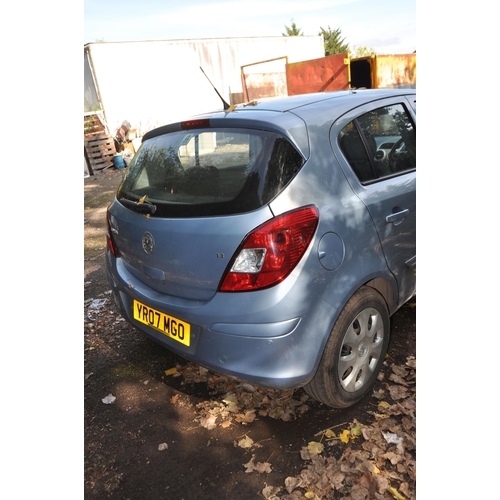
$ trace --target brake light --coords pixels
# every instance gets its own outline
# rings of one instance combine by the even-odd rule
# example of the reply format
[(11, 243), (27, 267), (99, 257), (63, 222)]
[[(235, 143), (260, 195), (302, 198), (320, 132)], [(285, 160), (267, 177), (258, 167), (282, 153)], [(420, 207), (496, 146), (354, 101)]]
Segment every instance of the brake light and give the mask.
[(192, 119), (194, 120), (190, 120), (181, 122), (181, 129), (184, 130), (198, 128), (202, 128), (209, 127), (210, 125), (210, 120), (208, 119)]
[(247, 235), (232, 259), (218, 289), (223, 292), (250, 291), (271, 287), (283, 281), (294, 269), (304, 254), (311, 242), (319, 221), (318, 209), (312, 205), (292, 211), (274, 218), (260, 226)]
[(110, 251), (115, 257), (119, 257), (119, 253), (115, 244), (112, 234), (112, 226), (110, 221), (109, 208), (108, 206), (108, 210), (106, 214), (107, 224), (107, 229), (106, 236), (107, 246)]

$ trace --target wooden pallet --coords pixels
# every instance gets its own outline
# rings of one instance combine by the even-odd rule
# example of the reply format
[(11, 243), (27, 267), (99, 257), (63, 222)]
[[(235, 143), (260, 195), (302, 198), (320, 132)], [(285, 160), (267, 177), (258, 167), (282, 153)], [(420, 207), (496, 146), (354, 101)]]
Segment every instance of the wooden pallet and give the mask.
[(84, 138), (85, 153), (92, 171), (100, 170), (113, 165), (113, 157), (116, 152), (114, 141), (112, 137), (106, 134), (95, 134)]
[(104, 126), (99, 118), (97, 114), (91, 114), (84, 116), (84, 134), (99, 134), (106, 133)]

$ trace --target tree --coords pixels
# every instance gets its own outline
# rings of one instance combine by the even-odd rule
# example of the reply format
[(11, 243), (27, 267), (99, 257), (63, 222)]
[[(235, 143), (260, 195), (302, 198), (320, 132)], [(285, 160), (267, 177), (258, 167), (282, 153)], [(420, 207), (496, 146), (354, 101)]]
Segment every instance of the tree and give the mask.
[(297, 27), (295, 21), (294, 23), (292, 18), (291, 20), (291, 27), (289, 27), (285, 25), (286, 33), (282, 33), (283, 36), (305, 36), (303, 35), (305, 34), (301, 33), (301, 29)]
[(324, 36), (325, 56), (349, 52), (349, 44), (344, 42), (346, 38), (341, 38), (341, 32), (340, 28), (332, 30), (329, 25), (327, 30), (321, 27), (319, 34)]
[(350, 58), (356, 58), (367, 57), (371, 56), (376, 55), (376, 51), (372, 47), (368, 48), (365, 46), (353, 46), (352, 50), (350, 50)]

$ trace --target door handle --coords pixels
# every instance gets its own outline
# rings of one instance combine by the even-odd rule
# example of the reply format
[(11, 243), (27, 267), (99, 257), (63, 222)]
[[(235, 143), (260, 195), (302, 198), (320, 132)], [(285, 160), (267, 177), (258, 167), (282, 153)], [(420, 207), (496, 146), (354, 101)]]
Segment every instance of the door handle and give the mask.
[(409, 213), (409, 209), (406, 209), (399, 212), (386, 216), (386, 222), (389, 223), (393, 223), (396, 225), (402, 222), (402, 221)]

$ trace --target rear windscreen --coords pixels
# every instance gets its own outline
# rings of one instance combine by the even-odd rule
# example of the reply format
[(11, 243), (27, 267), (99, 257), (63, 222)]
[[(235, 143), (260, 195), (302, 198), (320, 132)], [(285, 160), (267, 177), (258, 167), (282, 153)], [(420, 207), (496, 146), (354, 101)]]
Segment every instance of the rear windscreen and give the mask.
[(145, 201), (156, 206), (155, 217), (211, 216), (241, 213), (254, 210), (270, 202), (290, 181), (303, 165), (304, 159), (287, 139), (276, 133), (263, 130), (210, 128), (174, 132), (152, 138), (144, 142), (128, 168), (116, 198), (136, 202)]

